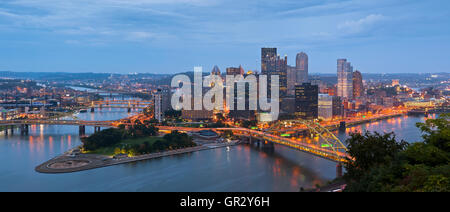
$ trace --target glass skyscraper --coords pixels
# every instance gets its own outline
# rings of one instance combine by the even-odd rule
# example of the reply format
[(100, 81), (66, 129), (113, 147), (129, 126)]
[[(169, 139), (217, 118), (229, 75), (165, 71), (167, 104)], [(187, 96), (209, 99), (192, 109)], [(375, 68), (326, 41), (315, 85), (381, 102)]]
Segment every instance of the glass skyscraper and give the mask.
[(275, 48), (262, 48), (261, 51), (261, 72), (263, 75), (267, 75), (268, 79), (268, 92), (269, 90), (268, 96), (270, 96), (270, 83), (271, 75), (278, 75), (279, 77), (279, 86), (280, 96), (283, 97), (287, 95), (287, 71), (288, 67), (287, 62), (287, 56), (283, 59), (279, 58), (281, 57), (277, 55), (277, 49)]
[(353, 99), (353, 67), (352, 67), (350, 62), (349, 61), (348, 63), (346, 59), (338, 59), (337, 62), (337, 75), (338, 79), (337, 90), (337, 96), (349, 99)]
[(302, 52), (300, 53), (298, 53), (296, 57), (296, 84), (300, 85), (300, 84), (308, 82), (308, 56), (306, 53)]

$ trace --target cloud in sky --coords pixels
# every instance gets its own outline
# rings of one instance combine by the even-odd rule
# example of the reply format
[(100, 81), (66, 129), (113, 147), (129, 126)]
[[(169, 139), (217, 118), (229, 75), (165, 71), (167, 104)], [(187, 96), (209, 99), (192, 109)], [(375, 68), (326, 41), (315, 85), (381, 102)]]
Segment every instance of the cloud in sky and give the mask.
[[(12, 70), (27, 70), (16, 61), (27, 59), (27, 52), (37, 52), (52, 48), (75, 55), (81, 54), (72, 49), (76, 46), (82, 46), (86, 53), (92, 52), (97, 54), (99, 48), (108, 48), (108, 52), (116, 52), (118, 58), (127, 49), (127, 54), (146, 55), (146, 52), (155, 52), (150, 62), (132, 61), (141, 63), (133, 64), (137, 71), (145, 71), (152, 69), (174, 72), (192, 65), (221, 63), (226, 66), (240, 64), (254, 66), (254, 62), (258, 57), (258, 49), (263, 46), (278, 46), (282, 54), (294, 55), (298, 51), (306, 51), (320, 55), (326, 55), (322, 50), (326, 49), (327, 57), (338, 57), (359, 55), (355, 52), (368, 49), (355, 49), (376, 44), (385, 45), (396, 42), (400, 35), (404, 43), (409, 39), (431, 39), (431, 36), (444, 38), (449, 32), (443, 26), (450, 23), (448, 10), (444, 8), (450, 4), (444, 0), (432, 0), (425, 2), (418, 0), (277, 0), (143, 0), (10, 0), (0, 2), (0, 45), (12, 51), (18, 51), (15, 58), (5, 59), (2, 66)], [(117, 66), (88, 61), (96, 64), (101, 71), (106, 71)], [(163, 57), (171, 58), (176, 57), (182, 58), (178, 65)], [(332, 60), (327, 68), (318, 66), (318, 72), (335, 66)], [(328, 58), (310, 55), (312, 59), (331, 60)], [(123, 56), (122, 62), (127, 65), (127, 56)], [(30, 49), (21, 55), (19, 49)], [(60, 67), (69, 69), (70, 61), (67, 57), (67, 67)], [(103, 61), (102, 55), (96, 55), (99, 61)], [(38, 43), (38, 46), (29, 46), (28, 43)], [(375, 46), (374, 50), (382, 51), (379, 46)], [(4, 54), (5, 58), (14, 56)], [(63, 57), (58, 54), (51, 57)], [(42, 63), (49, 58), (42, 58)], [(408, 49), (412, 46), (404, 44)]]
[(371, 28), (377, 25), (381, 22), (387, 20), (387, 17), (384, 16), (380, 14), (371, 14), (367, 16), (358, 20), (354, 20), (346, 21), (342, 23), (337, 26), (339, 30), (350, 33), (357, 33), (362, 32)]

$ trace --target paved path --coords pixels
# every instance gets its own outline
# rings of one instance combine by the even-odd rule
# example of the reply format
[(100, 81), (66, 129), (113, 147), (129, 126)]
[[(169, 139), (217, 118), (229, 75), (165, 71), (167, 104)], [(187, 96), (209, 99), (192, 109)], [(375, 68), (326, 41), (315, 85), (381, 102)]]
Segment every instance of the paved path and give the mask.
[[(194, 152), (199, 151), (236, 145), (239, 142), (231, 142), (229, 143), (221, 143), (204, 145), (193, 147), (186, 148), (178, 150), (172, 150), (164, 152), (148, 154), (139, 156), (125, 158), (119, 159), (114, 159), (110, 157), (101, 155), (87, 154), (82, 154), (75, 156), (70, 155), (71, 150), (36, 167), (35, 171), (42, 173), (56, 174), (61, 173), (68, 173), (88, 170), (98, 168), (127, 163), (140, 161), (163, 157)], [(80, 161), (87, 162), (87, 165), (82, 166), (78, 167), (64, 168), (52, 168), (51, 165), (55, 163), (63, 163), (67, 162), (69, 163), (72, 161)]]

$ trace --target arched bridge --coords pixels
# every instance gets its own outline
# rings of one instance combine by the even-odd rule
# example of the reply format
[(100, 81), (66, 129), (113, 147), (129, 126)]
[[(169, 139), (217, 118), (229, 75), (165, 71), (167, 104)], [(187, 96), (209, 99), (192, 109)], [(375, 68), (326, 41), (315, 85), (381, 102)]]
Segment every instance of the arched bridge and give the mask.
[(276, 135), (271, 134), (266, 132), (244, 128), (213, 128), (209, 129), (203, 128), (176, 127), (160, 126), (157, 127), (161, 130), (167, 130), (172, 131), (174, 130), (190, 132), (194, 132), (203, 130), (224, 131), (231, 130), (234, 134), (238, 135), (265, 140), (284, 146), (291, 148), (317, 156), (326, 159), (340, 163), (341, 162), (347, 162), (350, 157), (347, 153), (347, 148), (342, 143), (342, 142), (326, 129), (318, 125), (316, 126), (310, 126), (312, 131), (318, 134), (319, 138), (308, 141), (301, 140), (301, 141)]

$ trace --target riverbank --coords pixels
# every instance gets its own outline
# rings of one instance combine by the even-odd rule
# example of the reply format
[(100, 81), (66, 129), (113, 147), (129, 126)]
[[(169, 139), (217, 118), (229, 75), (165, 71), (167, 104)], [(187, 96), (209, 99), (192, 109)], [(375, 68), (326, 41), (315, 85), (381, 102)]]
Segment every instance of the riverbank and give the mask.
[(69, 173), (82, 171), (116, 165), (135, 162), (158, 158), (177, 155), (212, 149), (225, 147), (232, 146), (239, 144), (239, 141), (233, 141), (235, 142), (220, 143), (216, 143), (203, 145), (176, 150), (172, 150), (168, 151), (137, 156), (131, 157), (120, 158), (116, 159), (108, 156), (92, 154), (84, 154), (74, 155), (73, 152), (80, 148), (77, 147), (66, 152), (60, 156), (58, 156), (36, 167), (34, 171), (41, 173), (54, 174)]
[[(345, 125), (346, 128), (350, 128), (354, 126), (363, 124), (368, 123), (375, 122), (379, 121), (393, 118), (397, 117), (401, 117), (407, 115), (407, 113), (400, 113), (396, 114), (384, 115), (383, 116), (367, 118), (353, 121), (348, 121), (350, 122), (344, 121), (346, 122)], [(340, 126), (340, 124), (332, 124), (334, 125), (330, 125), (324, 126), (328, 129), (332, 131), (339, 130)]]

